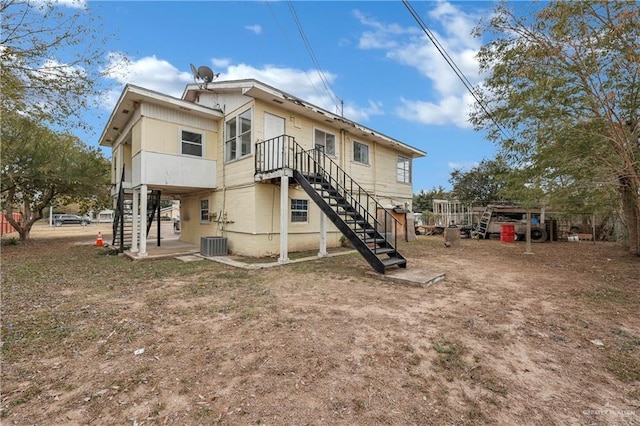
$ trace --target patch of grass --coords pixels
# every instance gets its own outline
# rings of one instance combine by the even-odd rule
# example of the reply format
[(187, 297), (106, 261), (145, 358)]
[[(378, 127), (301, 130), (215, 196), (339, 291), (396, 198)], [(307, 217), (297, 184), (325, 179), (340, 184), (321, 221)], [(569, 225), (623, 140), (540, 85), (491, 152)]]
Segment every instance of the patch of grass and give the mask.
[(640, 387), (637, 387), (629, 392), (628, 392), (627, 396), (629, 399), (633, 399), (637, 400), (640, 399)]
[(637, 355), (621, 350), (615, 350), (607, 355), (606, 368), (618, 379), (626, 383), (632, 383), (640, 380), (640, 360)]
[(36, 384), (32, 384), (19, 394), (19, 396), (8, 403), (1, 412), (2, 413), (2, 417), (6, 417), (12, 407), (23, 404), (27, 403), (33, 399), (38, 397), (42, 393), (42, 389)]
[(506, 396), (507, 392), (507, 387), (486, 368), (479, 364), (481, 357), (478, 355), (472, 355), (474, 362), (468, 361), (466, 356), (468, 351), (464, 345), (456, 341), (445, 339), (440, 339), (433, 344), (433, 348), (438, 354), (435, 364), (436, 368), (443, 373), (446, 380), (451, 382), (457, 379), (468, 380), (471, 384), (481, 386), (501, 396)]
[(467, 350), (461, 343), (444, 339), (436, 341), (433, 345), (433, 349), (439, 354), (435, 361), (436, 368), (444, 373), (447, 380), (452, 381), (462, 373), (468, 366), (463, 357)]
[(193, 414), (196, 419), (200, 421), (206, 420), (211, 421), (219, 424), (222, 420), (223, 415), (216, 416), (215, 410), (208, 406), (202, 406), (195, 410)]
[(585, 294), (590, 301), (597, 304), (608, 303), (623, 304), (627, 304), (631, 302), (631, 301), (626, 292), (620, 290), (612, 287), (602, 287), (591, 291), (587, 291)]
[(607, 359), (606, 367), (618, 379), (626, 383), (631, 383), (636, 381), (640, 381), (640, 338), (621, 329), (614, 329), (610, 331), (616, 336), (616, 346), (610, 350), (606, 357)]
[(16, 246), (20, 244), (20, 240), (18, 238), (14, 237), (9, 237), (11, 238), (3, 239), (2, 241), (2, 245), (7, 246)]
[(410, 364), (408, 365), (417, 366), (421, 363), (422, 358), (420, 355), (416, 354), (411, 354), (413, 355), (409, 356), (408, 361), (406, 361)]

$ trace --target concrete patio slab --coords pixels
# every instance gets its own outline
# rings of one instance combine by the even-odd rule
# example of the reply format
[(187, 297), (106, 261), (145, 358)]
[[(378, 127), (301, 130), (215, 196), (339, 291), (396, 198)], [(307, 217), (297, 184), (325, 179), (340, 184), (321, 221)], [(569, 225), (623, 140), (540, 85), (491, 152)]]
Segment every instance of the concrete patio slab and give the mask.
[(401, 284), (422, 287), (426, 288), (445, 279), (445, 273), (436, 273), (415, 268), (399, 268), (386, 271), (386, 274), (380, 274), (373, 272), (369, 273), (373, 276), (384, 281), (390, 281)]

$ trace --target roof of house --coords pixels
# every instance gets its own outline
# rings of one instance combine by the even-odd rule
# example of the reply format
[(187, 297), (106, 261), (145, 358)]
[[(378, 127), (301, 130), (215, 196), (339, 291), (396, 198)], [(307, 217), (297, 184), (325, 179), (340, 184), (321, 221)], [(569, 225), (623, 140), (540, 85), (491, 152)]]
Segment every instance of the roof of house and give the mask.
[(276, 105), (280, 108), (284, 108), (303, 116), (316, 120), (322, 121), (336, 128), (348, 130), (356, 135), (360, 134), (370, 139), (372, 138), (381, 144), (405, 151), (414, 158), (426, 156), (426, 152), (383, 134), (358, 123), (324, 109), (287, 93), (254, 79), (245, 79), (241, 80), (219, 81), (210, 82), (205, 86), (198, 84), (187, 85), (181, 98), (190, 102), (196, 102), (200, 93), (207, 92), (221, 93), (226, 92), (240, 92), (244, 95)]
[(198, 115), (223, 117), (225, 115), (221, 111), (203, 106), (138, 86), (127, 84), (124, 88), (117, 103), (112, 112), (99, 140), (99, 145), (104, 146), (112, 146), (119, 136), (124, 133), (123, 130), (131, 118), (131, 114), (135, 109), (136, 105), (145, 102), (170, 107)]
[(196, 104), (199, 94), (204, 92), (223, 93), (239, 93), (287, 109), (296, 114), (327, 123), (331, 127), (347, 130), (356, 136), (360, 135), (376, 142), (404, 152), (414, 158), (426, 156), (426, 152), (343, 117), (254, 79), (219, 81), (211, 82), (204, 86), (199, 84), (191, 84), (186, 86), (181, 99), (137, 86), (128, 83), (124, 88), (117, 103), (112, 112), (99, 140), (99, 146), (113, 146), (127, 125), (137, 104), (145, 102), (168, 106), (202, 116), (224, 118), (224, 113), (220, 110)]

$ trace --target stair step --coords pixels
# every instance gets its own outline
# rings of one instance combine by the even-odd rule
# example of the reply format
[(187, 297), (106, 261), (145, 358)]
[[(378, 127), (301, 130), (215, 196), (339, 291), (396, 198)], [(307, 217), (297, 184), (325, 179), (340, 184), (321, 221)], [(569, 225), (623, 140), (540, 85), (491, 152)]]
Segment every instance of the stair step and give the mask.
[[(373, 268), (379, 273), (383, 274), (386, 268), (394, 266), (406, 267), (407, 262), (387, 239), (383, 237), (376, 227), (376, 215), (369, 212), (370, 204), (374, 204), (375, 199), (365, 191), (338, 167), (327, 169), (331, 172), (331, 176), (323, 169), (319, 167), (313, 169), (321, 173), (316, 173), (308, 171), (305, 173), (300, 170), (294, 170), (294, 176), (296, 180), (330, 220), (337, 226)], [(343, 187), (344, 182), (349, 182), (349, 187), (358, 192), (354, 195), (348, 189)], [(317, 153), (310, 154), (306, 151), (302, 151), (301, 155), (306, 155), (315, 160)], [(326, 158), (328, 164), (333, 165), (331, 158)], [(378, 256), (385, 257), (384, 261)]]
[(389, 247), (386, 247), (382, 248), (375, 248), (371, 250), (375, 253), (373, 254), (379, 255), (392, 253), (396, 253), (396, 250), (393, 248)]
[(406, 260), (402, 258), (393, 257), (389, 257), (389, 258), (381, 260), (386, 269), (392, 266), (401, 265), (406, 265)]
[(365, 234), (371, 236), (376, 234), (378, 232), (373, 228), (365, 228), (359, 227), (361, 228), (350, 228), (357, 234)]
[(383, 238), (364, 238), (363, 241), (364, 242), (367, 244), (369, 244), (373, 243), (378, 244), (386, 242), (387, 240)]

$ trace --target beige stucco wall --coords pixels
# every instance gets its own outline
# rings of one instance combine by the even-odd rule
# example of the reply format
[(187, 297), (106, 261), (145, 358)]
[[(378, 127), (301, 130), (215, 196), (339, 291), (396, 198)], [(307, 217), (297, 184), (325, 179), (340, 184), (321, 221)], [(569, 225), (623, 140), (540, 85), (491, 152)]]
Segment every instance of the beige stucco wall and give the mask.
[(180, 211), (181, 231), (180, 240), (186, 242), (200, 245), (200, 237), (205, 236), (220, 236), (221, 234), (217, 229), (217, 225), (214, 221), (204, 222), (200, 222), (200, 200), (209, 198), (210, 214), (211, 212), (212, 201), (215, 196), (213, 191), (209, 191), (182, 197), (180, 201)]
[[(204, 194), (196, 194), (181, 198), (181, 241), (199, 245), (201, 236), (223, 236), (228, 238), (228, 249), (232, 253), (250, 256), (264, 256), (280, 253), (280, 187), (272, 184), (257, 183)], [(289, 224), (289, 252), (319, 249), (320, 235), (320, 210), (307, 195), (304, 191), (291, 185), (289, 191), (289, 199), (308, 199), (308, 223), (291, 223), (289, 208), (286, 213)], [(327, 247), (336, 247), (340, 245), (341, 233), (328, 221)], [(212, 219), (210, 223), (201, 223), (199, 219), (200, 213), (200, 200), (207, 197), (210, 201), (210, 212)]]
[(141, 121), (141, 130), (144, 137), (144, 141), (141, 148), (147, 151), (169, 154), (180, 155), (181, 145), (181, 131), (184, 130), (203, 134), (204, 140), (203, 147), (204, 151), (203, 159), (216, 160), (218, 157), (218, 133), (200, 128), (187, 126), (175, 123), (166, 122), (156, 119), (147, 117), (143, 117)]

